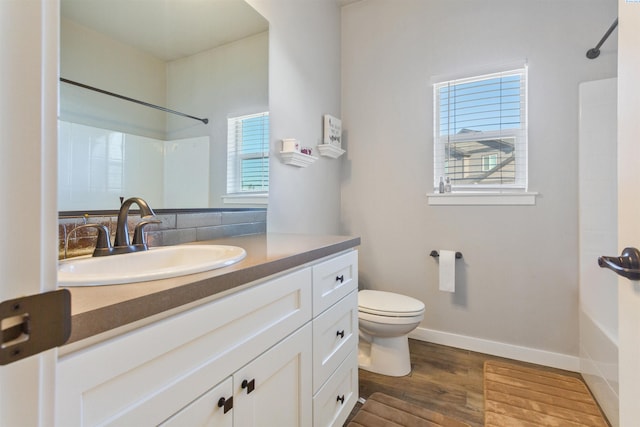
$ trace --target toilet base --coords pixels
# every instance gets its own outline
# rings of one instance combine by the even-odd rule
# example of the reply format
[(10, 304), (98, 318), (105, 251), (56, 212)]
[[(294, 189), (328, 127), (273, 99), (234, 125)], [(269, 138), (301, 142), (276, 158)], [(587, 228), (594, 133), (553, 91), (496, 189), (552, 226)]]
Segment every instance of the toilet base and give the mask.
[(399, 377), (408, 375), (411, 371), (411, 367), (408, 340), (408, 336), (404, 335), (397, 337), (382, 338), (378, 337), (367, 339), (361, 333), (358, 348), (358, 360), (359, 368), (372, 372), (384, 375)]

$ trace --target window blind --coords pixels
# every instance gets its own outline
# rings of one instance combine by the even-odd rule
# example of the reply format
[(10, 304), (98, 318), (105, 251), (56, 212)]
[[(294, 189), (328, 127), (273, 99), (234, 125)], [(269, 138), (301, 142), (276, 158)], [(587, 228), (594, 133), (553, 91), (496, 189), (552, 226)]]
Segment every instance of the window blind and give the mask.
[(450, 177), (453, 190), (526, 189), (527, 185), (527, 68), (518, 69), (468, 78), (445, 81), (434, 85), (434, 188), (438, 188), (440, 178)]
[(269, 112), (261, 113), (230, 118), (228, 120), (227, 169), (227, 194), (259, 192), (263, 193), (268, 192), (269, 178)]

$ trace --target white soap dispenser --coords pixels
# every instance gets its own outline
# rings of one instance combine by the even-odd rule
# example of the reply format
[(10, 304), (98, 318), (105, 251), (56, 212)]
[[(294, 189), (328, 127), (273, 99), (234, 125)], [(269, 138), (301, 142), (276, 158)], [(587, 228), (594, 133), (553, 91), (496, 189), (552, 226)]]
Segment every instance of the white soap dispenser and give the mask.
[(450, 177), (446, 177), (446, 181), (444, 190), (446, 194), (447, 193), (450, 193), (451, 191), (452, 190)]

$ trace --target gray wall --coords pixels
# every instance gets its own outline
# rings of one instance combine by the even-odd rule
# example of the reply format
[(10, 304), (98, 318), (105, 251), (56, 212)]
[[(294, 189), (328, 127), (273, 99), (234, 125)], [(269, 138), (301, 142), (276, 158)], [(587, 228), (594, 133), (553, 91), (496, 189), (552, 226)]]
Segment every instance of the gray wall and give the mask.
[(322, 141), (323, 115), (327, 113), (340, 118), (340, 9), (334, 0), (247, 0), (270, 22), (269, 90), (271, 138), (270, 167), (270, 188), (267, 225), (269, 232), (282, 232), (324, 234), (337, 234), (340, 230), (340, 176), (342, 160), (322, 157), (306, 168), (299, 168), (281, 163), (280, 154), (282, 138), (296, 138), (305, 146), (311, 147), (315, 156), (318, 152), (316, 146)]
[(179, 110), (201, 117), (207, 117), (210, 123), (205, 126), (199, 122), (167, 114), (167, 139), (175, 139), (199, 136), (210, 136), (210, 160), (209, 169), (211, 174), (209, 207), (247, 207), (223, 203), (222, 198), (226, 193), (228, 118), (244, 115), (268, 111), (268, 53), (269, 33), (264, 32), (204, 52), (167, 63), (167, 105), (180, 106)]
[[(578, 193), (578, 82), (616, 76), (616, 34), (606, 43), (598, 60), (588, 60), (584, 53), (598, 41), (617, 15), (615, 2), (608, 0), (398, 0), (367, 0), (342, 8), (342, 118), (347, 152), (343, 174), (341, 209), (342, 231), (363, 237), (359, 257), (361, 285), (368, 288), (395, 291), (418, 298), (426, 304), (426, 316), (420, 328), (571, 356), (578, 355)], [(429, 206), (425, 194), (433, 191), (433, 118), (431, 77), (469, 72), (477, 68), (524, 60), (529, 64), (529, 190), (540, 193), (535, 206)], [(457, 267), (457, 291), (454, 295), (437, 291), (438, 264), (428, 253), (439, 248), (455, 249), (465, 254)]]

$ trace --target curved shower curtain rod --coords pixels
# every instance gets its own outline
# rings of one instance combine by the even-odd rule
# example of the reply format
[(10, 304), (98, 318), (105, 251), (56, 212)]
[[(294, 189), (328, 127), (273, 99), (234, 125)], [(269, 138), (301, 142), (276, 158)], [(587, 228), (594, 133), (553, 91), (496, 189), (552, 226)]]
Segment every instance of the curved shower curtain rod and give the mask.
[(610, 35), (617, 26), (618, 24), (618, 17), (614, 22), (609, 28), (597, 45), (593, 48), (588, 50), (586, 53), (587, 58), (592, 59), (593, 59), (597, 58), (600, 54), (600, 48)]

